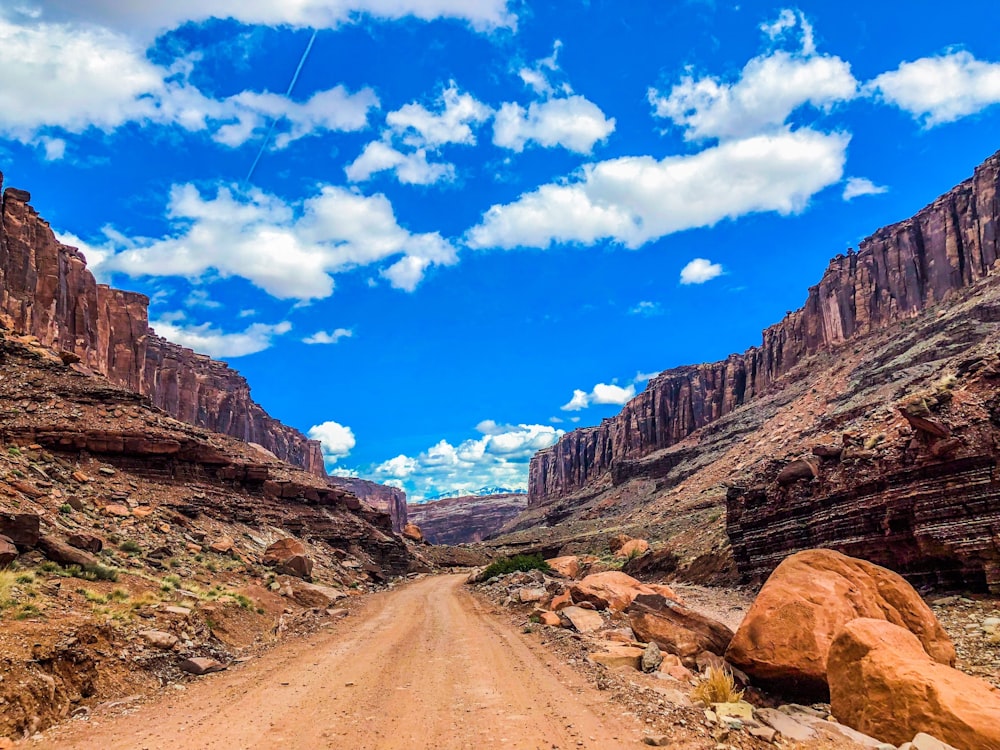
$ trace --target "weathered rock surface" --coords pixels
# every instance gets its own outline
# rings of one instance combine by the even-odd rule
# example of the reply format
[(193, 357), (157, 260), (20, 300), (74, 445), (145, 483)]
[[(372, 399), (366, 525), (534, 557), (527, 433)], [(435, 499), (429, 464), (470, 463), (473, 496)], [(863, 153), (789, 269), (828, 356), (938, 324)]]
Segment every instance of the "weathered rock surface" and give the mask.
[(579, 557), (574, 555), (547, 559), (546, 562), (554, 572), (567, 578), (574, 579), (578, 577), (581, 571), (581, 565)]
[(646, 466), (632, 461), (677, 442), (761, 395), (769, 386), (811, 354), (836, 348), (861, 336), (906, 320), (958, 290), (985, 278), (1000, 253), (1000, 203), (997, 199), (997, 186), (1000, 181), (1000, 154), (988, 158), (972, 176), (911, 218), (884, 228), (862, 242), (858, 251), (834, 257), (818, 285), (810, 288), (806, 304), (763, 332), (763, 344), (715, 363), (676, 368), (660, 374), (614, 418), (604, 420), (601, 425), (569, 432), (554, 446), (537, 453), (530, 464), (529, 507), (550, 503), (589, 484), (608, 480), (618, 485)]
[(76, 565), (84, 569), (98, 565), (97, 558), (85, 551), (71, 546), (63, 541), (51, 536), (40, 536), (38, 546), (49, 560), (65, 566)]
[(686, 667), (697, 666), (697, 658), (700, 653), (707, 651), (721, 656), (725, 653), (733, 637), (732, 631), (724, 625), (685, 607), (673, 600), (659, 595), (641, 594), (634, 599), (627, 611), (631, 628), (640, 641), (654, 643), (662, 650), (680, 657)]
[(676, 595), (669, 587), (655, 584), (644, 584), (626, 574), (616, 571), (609, 571), (589, 575), (570, 586), (570, 593), (573, 600), (578, 605), (582, 602), (589, 603), (599, 610), (607, 609), (616, 612), (625, 611), (635, 598), (641, 594), (661, 595), (676, 600)]
[(6, 567), (16, 559), (19, 554), (17, 548), (9, 537), (0, 535), (0, 567)]
[(276, 541), (266, 548), (262, 561), (267, 565), (273, 566), (278, 572), (296, 576), (300, 578), (308, 578), (312, 575), (313, 561), (308, 555), (308, 550), (302, 542), (293, 538), (285, 538)]
[(148, 396), (154, 404), (181, 420), (261, 445), (279, 458), (318, 475), (326, 475), (319, 443), (273, 419), (251, 398), (248, 382), (228, 365), (159, 338), (148, 326), (148, 299), (143, 295), (114, 289), (98, 284), (86, 267), (85, 257), (76, 249), (59, 244), (49, 226), (27, 202), (28, 193), (8, 188), (3, 194), (0, 209), (0, 324), (16, 333), (34, 336), (42, 345), (67, 354), (63, 360), (79, 359), (74, 366), (106, 375), (111, 382)]
[(958, 748), (1000, 748), (1000, 695), (985, 682), (944, 665), (931, 658), (913, 633), (883, 620), (857, 619), (845, 624), (834, 640), (829, 651), (829, 678), (832, 712), (839, 721), (869, 735), (901, 745), (922, 731)]
[(199, 676), (211, 673), (225, 670), (226, 666), (217, 660), (207, 657), (194, 657), (182, 661), (178, 666), (182, 671)]
[(604, 625), (603, 617), (596, 611), (584, 609), (574, 606), (563, 607), (559, 612), (560, 616), (566, 620), (574, 629), (581, 633), (588, 633), (601, 629)]
[(479, 542), (498, 532), (507, 522), (517, 516), (527, 505), (527, 494), (501, 494), (484, 496), (467, 496), (407, 505), (407, 517), (421, 527), (427, 540), (434, 544), (457, 544)]
[(424, 541), (424, 536), (420, 527), (411, 522), (405, 525), (402, 530), (402, 536), (412, 541), (420, 543)]
[(933, 613), (916, 592), (901, 576), (882, 567), (829, 550), (812, 550), (792, 555), (778, 566), (764, 585), (729, 645), (725, 658), (751, 676), (755, 682), (787, 692), (823, 695), (827, 693), (827, 658), (833, 638), (850, 621), (859, 618), (881, 619), (902, 627), (913, 633), (936, 662), (951, 665), (956, 660), (954, 647)]

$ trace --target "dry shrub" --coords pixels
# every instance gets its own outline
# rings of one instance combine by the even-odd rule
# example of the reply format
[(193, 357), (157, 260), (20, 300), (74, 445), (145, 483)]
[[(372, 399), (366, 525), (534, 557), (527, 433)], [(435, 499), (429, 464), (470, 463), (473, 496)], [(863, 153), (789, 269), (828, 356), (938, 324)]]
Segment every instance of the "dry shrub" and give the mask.
[(715, 703), (735, 703), (742, 700), (745, 691), (736, 689), (734, 677), (728, 669), (710, 666), (692, 692), (692, 698), (709, 706)]

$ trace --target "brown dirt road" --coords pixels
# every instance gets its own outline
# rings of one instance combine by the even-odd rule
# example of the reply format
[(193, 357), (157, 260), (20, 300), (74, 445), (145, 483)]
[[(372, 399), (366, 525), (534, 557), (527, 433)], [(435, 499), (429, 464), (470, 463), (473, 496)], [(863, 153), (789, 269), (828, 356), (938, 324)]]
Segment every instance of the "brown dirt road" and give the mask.
[(186, 691), (174, 691), (126, 713), (109, 717), (98, 713), (89, 721), (74, 721), (45, 733), (43, 741), (29, 743), (35, 750), (247, 750), (261, 748), (339, 748), (351, 750), (501, 748), (532, 750), (641, 747), (642, 726), (543, 647), (492, 614), (463, 587), (463, 576), (428, 577), (373, 597), (352, 616), (329, 629), (280, 646), (259, 659), (189, 683)]

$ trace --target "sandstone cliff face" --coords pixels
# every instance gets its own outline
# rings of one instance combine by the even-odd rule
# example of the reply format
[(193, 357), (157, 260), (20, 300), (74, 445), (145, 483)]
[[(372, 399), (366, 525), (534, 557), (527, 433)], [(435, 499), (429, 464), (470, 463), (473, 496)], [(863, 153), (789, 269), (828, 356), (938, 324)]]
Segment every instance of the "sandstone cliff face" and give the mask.
[(482, 541), (499, 531), (505, 524), (524, 510), (527, 505), (527, 494), (501, 494), (486, 496), (468, 496), (446, 499), (420, 504), (408, 505), (409, 520), (419, 526), (426, 540), (434, 544), (446, 544), (450, 545)]
[(0, 324), (18, 334), (34, 336), (42, 345), (76, 355), (87, 368), (107, 376), (114, 383), (148, 396), (154, 404), (183, 421), (262, 445), (278, 457), (319, 476), (326, 476), (319, 443), (269, 417), (251, 398), (248, 382), (228, 365), (161, 339), (148, 326), (148, 299), (143, 295), (114, 289), (96, 283), (81, 252), (59, 243), (48, 225), (28, 203), (30, 196), (24, 191), (8, 188), (3, 194), (0, 209)]
[(986, 276), (1000, 253), (1000, 152), (986, 160), (970, 178), (919, 212), (915, 217), (884, 228), (862, 242), (858, 251), (835, 257), (818, 285), (811, 288), (805, 305), (764, 331), (762, 344), (720, 362), (670, 370), (660, 374), (614, 418), (604, 420), (599, 426), (573, 431), (532, 459), (529, 478), (529, 508), (547, 504), (597, 481), (608, 481), (630, 461), (670, 446), (765, 392), (775, 381), (808, 356), (828, 350), (911, 317)]
[(408, 521), (406, 494), (400, 489), (353, 477), (342, 477), (330, 476), (328, 482), (333, 486), (347, 489), (361, 501), (378, 510), (389, 514), (393, 530), (399, 534)]

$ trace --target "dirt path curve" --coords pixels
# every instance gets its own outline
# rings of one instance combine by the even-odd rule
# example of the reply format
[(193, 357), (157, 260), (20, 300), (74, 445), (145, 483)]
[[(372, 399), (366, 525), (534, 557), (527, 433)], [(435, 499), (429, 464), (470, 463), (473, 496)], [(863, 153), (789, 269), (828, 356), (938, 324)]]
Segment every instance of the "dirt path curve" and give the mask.
[(30, 743), (36, 750), (190, 750), (272, 748), (387, 750), (515, 748), (519, 750), (638, 747), (642, 727), (537, 643), (494, 616), (463, 587), (463, 576), (429, 577), (374, 597), (353, 616), (320, 633), (280, 646), (259, 659), (197, 681), (126, 714), (109, 718), (99, 715), (48, 732), (41, 743)]

